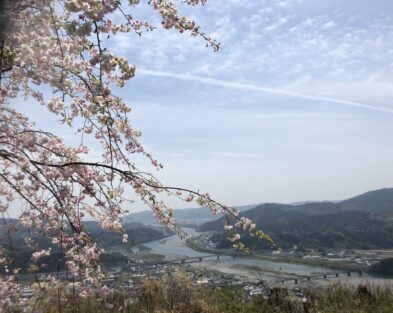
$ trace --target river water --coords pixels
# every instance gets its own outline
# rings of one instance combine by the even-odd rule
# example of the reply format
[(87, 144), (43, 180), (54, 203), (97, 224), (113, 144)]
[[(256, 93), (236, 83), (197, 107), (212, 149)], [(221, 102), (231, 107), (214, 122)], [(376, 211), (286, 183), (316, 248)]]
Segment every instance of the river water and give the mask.
[[(226, 256), (220, 255), (220, 260), (218, 261), (214, 258), (207, 259), (200, 263), (192, 263), (192, 266), (201, 267), (208, 270), (213, 270), (224, 273), (237, 275), (251, 279), (277, 280), (286, 279), (293, 279), (306, 276), (320, 276), (324, 274), (334, 274), (336, 270), (325, 267), (312, 266), (261, 260), (243, 257), (234, 259), (230, 256)], [(151, 249), (151, 252), (165, 255), (166, 259), (171, 260), (179, 259), (183, 257), (202, 257), (208, 255), (208, 253), (196, 251), (186, 246), (185, 241), (180, 239), (179, 235), (174, 235), (165, 239), (149, 242), (142, 245)], [(375, 284), (392, 284), (393, 280), (373, 277), (367, 274), (361, 276), (357, 273), (352, 273), (350, 277), (341, 273), (339, 278), (333, 277), (316, 279), (306, 283), (310, 284), (325, 285), (330, 283), (339, 281), (344, 283), (357, 284), (364, 282)], [(188, 228), (184, 228), (185, 232), (191, 236), (200, 235), (194, 229)]]

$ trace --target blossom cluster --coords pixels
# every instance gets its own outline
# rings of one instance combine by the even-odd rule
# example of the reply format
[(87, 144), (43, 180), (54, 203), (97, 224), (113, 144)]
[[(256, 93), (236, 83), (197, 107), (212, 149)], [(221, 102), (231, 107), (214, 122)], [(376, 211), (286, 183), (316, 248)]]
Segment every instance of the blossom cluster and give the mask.
[[(20, 5), (22, 1), (11, 1), (7, 13), (8, 33), (1, 32), (0, 49), (0, 213), (6, 216), (11, 204), (17, 200), (23, 202), (23, 210), (19, 217), (19, 223), (28, 230), (25, 242), (32, 251), (31, 262), (36, 265), (35, 269), (44, 266), (42, 261), (53, 256), (51, 249), (43, 249), (32, 238), (38, 234), (45, 234), (60, 253), (59, 262), (64, 259), (70, 274), (79, 278), (82, 294), (106, 290), (102, 283), (104, 275), (99, 264), (100, 258), (104, 252), (93, 240), (86, 229), (84, 219), (88, 216), (98, 221), (102, 228), (123, 233), (123, 242), (127, 243), (128, 237), (124, 232), (123, 218), (137, 197), (150, 207), (158, 222), (176, 230), (176, 222), (172, 209), (163, 202), (160, 196), (169, 194), (210, 208), (212, 214), (228, 214), (238, 219), (238, 212), (212, 200), (210, 195), (181, 188), (166, 187), (153, 176), (137, 168), (135, 154), (142, 155), (150, 161), (154, 169), (160, 170), (162, 166), (139, 142), (140, 133), (130, 122), (131, 107), (112, 92), (115, 86), (123, 87), (136, 74), (136, 67), (124, 57), (115, 55), (105, 47), (105, 38), (120, 33), (135, 33), (139, 36), (145, 31), (153, 31), (156, 27), (148, 22), (135, 19), (117, 0), (88, 0), (40, 1), (30, 0), (27, 5)], [(76, 125), (77, 133), (81, 135), (81, 145), (69, 147), (60, 137), (39, 128), (24, 114), (12, 108), (12, 98), (25, 97), (42, 105), (59, 118), (65, 127)], [(173, 2), (162, 0), (153, 0), (148, 2), (152, 9), (162, 17), (162, 26), (166, 29), (174, 28), (180, 32), (188, 32), (193, 36), (200, 36), (217, 51), (219, 45), (202, 32), (195, 22), (179, 14), (179, 10)], [(10, 269), (12, 262), (2, 257), (3, 267), (9, 275), (0, 278), (0, 312), (6, 312), (13, 306), (23, 305), (18, 296), (20, 287), (15, 277), (16, 269)], [(87, 137), (100, 145), (102, 153), (96, 162), (89, 161), (89, 148), (82, 142)], [(249, 220), (239, 219), (238, 227), (253, 233), (256, 227)], [(54, 286), (62, 285), (54, 276), (47, 276), (46, 281)], [(206, 0), (186, 0), (185, 4), (192, 5), (205, 4)], [(131, 10), (140, 4), (140, 0), (130, 0), (127, 8)], [(124, 16), (124, 22), (118, 22), (115, 16)], [(48, 88), (53, 91), (53, 96), (48, 96)], [(11, 224), (7, 231), (12, 236)]]

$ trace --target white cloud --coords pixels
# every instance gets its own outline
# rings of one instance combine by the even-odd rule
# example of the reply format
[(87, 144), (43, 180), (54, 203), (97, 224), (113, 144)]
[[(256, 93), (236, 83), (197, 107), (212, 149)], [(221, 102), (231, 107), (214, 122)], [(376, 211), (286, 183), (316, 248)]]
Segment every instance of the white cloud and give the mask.
[[(143, 141), (153, 147), (170, 169), (167, 173), (171, 178), (219, 193), (222, 199), (240, 203), (263, 201), (272, 196), (276, 200), (303, 200), (308, 197), (339, 198), (374, 187), (386, 185), (391, 180), (392, 172), (391, 160), (392, 150), (387, 134), (392, 133), (393, 89), (393, 26), (391, 13), (382, 2), (331, 0), (327, 1), (295, 0), (211, 0), (206, 6), (189, 8), (182, 6), (181, 11), (194, 18), (204, 31), (223, 43), (218, 54), (205, 48), (203, 40), (173, 31), (155, 31), (139, 39), (120, 38), (117, 46), (137, 67), (137, 79), (130, 83), (129, 103), (141, 101), (132, 116), (144, 134)], [(232, 168), (242, 168), (242, 177), (256, 187), (250, 191), (246, 187), (229, 193)], [(283, 180), (291, 187), (292, 194), (282, 194)], [(157, 106), (149, 105), (149, 101), (155, 102)], [(193, 181), (192, 175), (200, 177)]]
[(146, 69), (139, 69), (139, 73), (143, 75), (147, 75), (159, 77), (167, 77), (181, 80), (192, 81), (205, 84), (219, 86), (236, 89), (249, 90), (273, 94), (282, 95), (290, 97), (299, 98), (310, 100), (314, 100), (317, 102), (324, 102), (364, 109), (377, 111), (385, 113), (393, 113), (393, 109), (387, 107), (377, 106), (359, 102), (341, 99), (310, 94), (306, 94), (287, 90), (268, 87), (251, 84), (228, 81), (205, 77), (183, 74), (178, 74), (160, 71), (154, 71)]

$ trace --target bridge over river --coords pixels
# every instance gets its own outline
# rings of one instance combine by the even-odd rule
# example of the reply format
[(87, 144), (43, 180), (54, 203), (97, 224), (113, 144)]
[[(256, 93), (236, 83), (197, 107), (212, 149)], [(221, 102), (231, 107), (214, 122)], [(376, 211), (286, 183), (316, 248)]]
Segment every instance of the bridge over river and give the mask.
[[(268, 282), (289, 284), (293, 283), (298, 284), (309, 281), (313, 282), (320, 281), (322, 282), (331, 280), (356, 281), (363, 281), (372, 280), (373, 282), (377, 279), (367, 273), (351, 270), (348, 274), (348, 270), (330, 268), (323, 265), (317, 265), (290, 263), (276, 260), (266, 260), (245, 256), (238, 253), (219, 254), (215, 252), (203, 252), (195, 250), (185, 244), (176, 234), (163, 240), (158, 240), (144, 244), (153, 253), (161, 254), (168, 259), (150, 264), (190, 264), (194, 263), (197, 267), (199, 262), (204, 268), (225, 274), (229, 274), (248, 279), (262, 279)], [(194, 230), (185, 230), (192, 235), (199, 236)], [(384, 278), (381, 282), (386, 282)]]
[(358, 275), (360, 277), (364, 276), (362, 271), (340, 271), (342, 272), (338, 272), (332, 273), (333, 272), (318, 274), (319, 275), (301, 276), (294, 278), (288, 278), (272, 280), (270, 281), (272, 282), (285, 284), (287, 282), (294, 282), (292, 283), (297, 284), (301, 281), (308, 281), (320, 279), (336, 278), (343, 277), (347, 277), (349, 278), (354, 275)]
[[(220, 261), (220, 254), (205, 254), (207, 255), (203, 255), (196, 257), (188, 257), (180, 258), (173, 260), (166, 260), (155, 262), (145, 262), (146, 265), (155, 265), (174, 264), (181, 264), (202, 262), (203, 260), (212, 259), (217, 260), (215, 261)], [(231, 255), (233, 259), (236, 259), (237, 255)]]
[[(300, 282), (323, 279), (340, 278), (348, 277), (349, 278), (355, 276), (360, 277), (364, 276), (362, 271), (331, 271), (325, 273), (321, 272), (311, 275), (297, 275), (291, 274), (292, 277), (268, 280), (269, 282), (274, 283), (283, 283), (281, 284), (290, 283), (299, 284)], [(202, 262), (206, 260), (213, 260), (220, 263), (220, 257), (230, 257), (234, 260), (241, 257), (235, 253), (230, 255), (210, 254), (202, 255), (195, 257), (187, 257), (179, 258), (172, 260), (165, 260), (157, 262), (146, 262), (145, 265), (149, 265), (182, 264), (188, 264)], [(233, 275), (242, 278), (247, 278), (243, 275), (235, 274)], [(262, 267), (259, 269), (263, 272), (264, 268)]]

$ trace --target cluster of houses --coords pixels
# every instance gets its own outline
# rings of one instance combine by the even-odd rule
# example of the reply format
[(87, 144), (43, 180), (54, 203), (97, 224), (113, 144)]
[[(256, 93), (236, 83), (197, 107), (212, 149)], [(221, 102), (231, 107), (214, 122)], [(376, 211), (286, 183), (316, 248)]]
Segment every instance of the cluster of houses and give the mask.
[(360, 254), (353, 250), (336, 250), (330, 249), (326, 250), (322, 249), (317, 250), (315, 249), (300, 249), (296, 246), (292, 247), (294, 248), (282, 252), (285, 254), (305, 259), (316, 260), (324, 260), (332, 262), (349, 262), (354, 263), (368, 267), (382, 260), (382, 257), (375, 255), (367, 255), (367, 256)]

